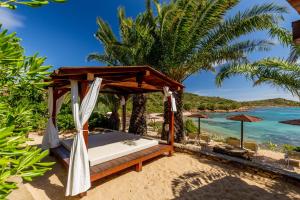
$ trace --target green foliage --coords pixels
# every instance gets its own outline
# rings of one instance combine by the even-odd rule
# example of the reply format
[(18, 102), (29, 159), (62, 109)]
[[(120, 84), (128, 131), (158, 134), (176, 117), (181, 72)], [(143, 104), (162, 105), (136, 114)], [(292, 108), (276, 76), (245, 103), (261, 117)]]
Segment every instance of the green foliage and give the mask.
[(295, 146), (288, 144), (284, 144), (282, 147), (284, 151), (285, 152), (289, 152), (294, 150)]
[(300, 146), (298, 146), (293, 149), (293, 150), (299, 152), (300, 152)]
[[(278, 98), (254, 101), (250, 101), (240, 102), (228, 99), (218, 97), (198, 96), (200, 95), (185, 92), (183, 96), (184, 109), (187, 110), (212, 110), (210, 111), (216, 110), (220, 110), (229, 111), (234, 109), (238, 109), (244, 107), (272, 106), (300, 106), (299, 102), (283, 99)], [(153, 93), (151, 94), (147, 94), (147, 113), (163, 113), (163, 95), (159, 93)], [(127, 112), (130, 112), (132, 108), (131, 105), (131, 99), (129, 99), (127, 103)], [(101, 107), (100, 111), (105, 109)]]
[(224, 17), (231, 9), (240, 2), (237, 0), (218, 0), (212, 1), (200, 0), (183, 0), (173, 1), (160, 5), (157, 0), (152, 1), (156, 10), (152, 11), (151, 1), (147, 0), (145, 12), (140, 14), (134, 19), (125, 16), (125, 11), (122, 7), (118, 12), (120, 37), (115, 36), (110, 26), (102, 19), (98, 17), (97, 22), (99, 28), (96, 34), (96, 38), (103, 44), (105, 50), (103, 54), (93, 53), (89, 55), (88, 60), (95, 60), (107, 63), (111, 65), (137, 65), (148, 64), (158, 69), (174, 79), (181, 82), (191, 75), (200, 71), (214, 71), (214, 65), (222, 63), (231, 63), (235, 64), (247, 60), (247, 55), (252, 52), (257, 51), (265, 51), (270, 49), (272, 42), (265, 40), (253, 39), (255, 40), (242, 40), (240, 37), (257, 31), (268, 30), (271, 37), (281, 37), (285, 31), (277, 26), (278, 22), (282, 20), (282, 14), (288, 11), (286, 8), (271, 3), (254, 6), (229, 17)]
[(187, 119), (184, 123), (184, 127), (185, 131), (187, 134), (192, 133), (194, 133), (198, 131), (197, 127), (192, 119)]
[(106, 117), (106, 115), (101, 114), (97, 112), (93, 112), (89, 120), (89, 129), (100, 128), (98, 127), (105, 128), (110, 128), (110, 122), (108, 117)]
[(285, 152), (289, 152), (294, 151), (300, 152), (300, 146), (295, 146), (288, 144), (284, 144), (282, 147)]
[(253, 81), (255, 86), (263, 84), (268, 84), (272, 86), (282, 88), (290, 92), (294, 95), (300, 96), (299, 92), (300, 84), (299, 73), (300, 75), (300, 67), (297, 63), (293, 63), (289, 61), (286, 61), (282, 59), (274, 58), (267, 58), (255, 62), (250, 64), (248, 63), (241, 63), (237, 65), (228, 64), (223, 66), (218, 74), (216, 78), (216, 83), (220, 86), (224, 80), (236, 75), (243, 75), (247, 78)]
[(47, 171), (51, 169), (50, 166), (55, 163), (49, 163), (41, 162), (42, 159), (48, 155), (49, 151), (42, 151), (40, 148), (29, 146), (25, 142), (29, 140), (27, 137), (28, 132), (34, 128), (40, 127), (40, 120), (46, 113), (43, 86), (45, 86), (44, 79), (48, 72), (51, 66), (43, 66), (44, 58), (36, 55), (28, 57), (24, 55), (24, 51), (20, 44), (20, 39), (16, 37), (15, 33), (9, 34), (5, 30), (0, 32), (0, 109), (0, 195), (0, 199), (5, 198), (12, 190), (16, 188), (16, 184), (8, 181), (9, 177), (14, 176), (19, 176), (27, 181), (31, 181), (34, 177), (43, 175)]
[(277, 144), (273, 143), (270, 141), (266, 143), (268, 149), (272, 150), (270, 151), (275, 151), (277, 147)]
[(66, 2), (66, 0), (33, 0), (0, 0), (0, 7), (12, 9), (16, 9), (17, 7), (17, 5), (23, 5), (31, 7), (40, 7), (49, 4), (49, 2), (62, 3)]
[(159, 134), (162, 128), (162, 124), (163, 123), (159, 122), (150, 121), (148, 124), (148, 126), (152, 127), (154, 131), (158, 132)]
[(184, 103), (183, 105), (183, 109), (187, 111), (190, 111), (192, 108), (192, 104), (188, 103)]

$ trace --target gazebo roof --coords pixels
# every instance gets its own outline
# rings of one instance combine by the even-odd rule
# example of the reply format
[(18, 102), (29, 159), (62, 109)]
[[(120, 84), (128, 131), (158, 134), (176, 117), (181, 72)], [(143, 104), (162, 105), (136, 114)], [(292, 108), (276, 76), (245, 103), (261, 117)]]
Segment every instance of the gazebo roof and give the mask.
[(300, 13), (300, 0), (288, 0), (288, 1), (293, 8), (297, 10), (298, 13)]
[(169, 77), (158, 71), (148, 66), (110, 66), (102, 67), (96, 66), (98, 67), (62, 67), (55, 70), (50, 76), (51, 86), (59, 89), (66, 88), (70, 88), (70, 80), (86, 81), (90, 81), (97, 77), (101, 77), (102, 79), (101, 92), (106, 93), (126, 94), (137, 93), (142, 93), (162, 91), (164, 86), (168, 86), (171, 91), (175, 91), (183, 89), (184, 87), (182, 84), (169, 78)]

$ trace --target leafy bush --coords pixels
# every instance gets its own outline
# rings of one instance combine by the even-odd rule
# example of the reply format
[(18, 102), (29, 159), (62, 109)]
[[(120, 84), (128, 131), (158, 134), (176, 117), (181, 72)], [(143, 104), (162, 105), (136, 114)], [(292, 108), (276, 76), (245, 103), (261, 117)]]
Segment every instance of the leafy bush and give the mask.
[(110, 128), (108, 129), (112, 128), (110, 126), (110, 122), (108, 117), (104, 115), (97, 112), (93, 112), (89, 120), (89, 129), (92, 129), (100, 127), (103, 128)]
[(148, 126), (150, 126), (154, 129), (152, 130), (159, 132), (159, 130), (163, 129), (162, 128), (162, 123), (160, 122), (155, 122), (155, 123), (152, 121), (148, 123)]
[(198, 129), (197, 128), (192, 119), (187, 119), (184, 123), (184, 128), (186, 133), (193, 133), (197, 132)]
[(186, 103), (183, 105), (183, 109), (187, 111), (189, 111), (193, 108), (191, 103)]
[(285, 144), (282, 146), (284, 151), (287, 152), (293, 151), (295, 148), (295, 146), (289, 144)]
[(267, 148), (271, 150), (271, 151), (275, 151), (277, 147), (277, 144), (274, 143), (270, 141), (268, 142), (267, 143)]
[(41, 126), (35, 123), (35, 119), (42, 118), (42, 113), (45, 113), (43, 86), (45, 86), (44, 80), (50, 66), (43, 66), (44, 59), (36, 55), (29, 57), (24, 56), (24, 51), (20, 44), (20, 39), (16, 37), (14, 33), (10, 34), (5, 30), (0, 32), (0, 47), (1, 51), (0, 58), (0, 143), (0, 199), (4, 199), (12, 190), (16, 188), (16, 184), (8, 181), (11, 176), (21, 176), (25, 181), (30, 181), (35, 177), (43, 175), (47, 171), (51, 169), (50, 166), (55, 163), (46, 163), (41, 161), (44, 157), (48, 155), (49, 151), (43, 151), (39, 148), (27, 145), (28, 138), (27, 135), (31, 128)]
[(198, 106), (198, 110), (206, 110), (207, 108), (206, 104), (201, 104)]
[(300, 146), (298, 146), (293, 149), (293, 150), (299, 152), (300, 152)]

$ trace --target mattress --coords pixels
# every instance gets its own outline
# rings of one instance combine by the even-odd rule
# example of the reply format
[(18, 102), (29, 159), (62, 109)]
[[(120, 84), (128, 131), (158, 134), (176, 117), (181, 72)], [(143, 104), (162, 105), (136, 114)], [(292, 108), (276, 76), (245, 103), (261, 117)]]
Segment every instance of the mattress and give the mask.
[[(158, 145), (158, 141), (146, 138), (132, 134), (115, 131), (113, 132), (107, 132), (93, 135), (89, 135), (88, 153), (89, 157), (90, 166), (92, 166), (108, 161), (139, 151)], [(61, 142), (64, 147), (70, 151), (73, 143), (73, 139), (68, 139)]]

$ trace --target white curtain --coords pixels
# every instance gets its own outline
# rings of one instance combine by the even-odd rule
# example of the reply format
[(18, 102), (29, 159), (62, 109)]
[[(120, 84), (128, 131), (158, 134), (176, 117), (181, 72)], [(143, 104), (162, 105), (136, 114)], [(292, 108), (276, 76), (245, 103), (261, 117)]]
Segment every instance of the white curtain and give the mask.
[(93, 110), (96, 103), (100, 88), (102, 80), (101, 78), (96, 78), (92, 84), (88, 92), (82, 101), (79, 109), (78, 85), (78, 81), (72, 80), (71, 81), (72, 111), (76, 129), (78, 133), (77, 134), (74, 139), (70, 155), (70, 159), (68, 177), (66, 193), (66, 196), (73, 196), (86, 191), (91, 187), (90, 178), (89, 162), (87, 149), (84, 141), (83, 134), (83, 126), (88, 120)]
[[(42, 144), (42, 148), (45, 149), (54, 148), (59, 146), (59, 141), (57, 125), (55, 124), (54, 126), (52, 118), (53, 110), (53, 89), (54, 88), (50, 87), (48, 89), (48, 107), (49, 117), (45, 134), (43, 138)], [(59, 112), (61, 107), (64, 100), (65, 94), (58, 99), (56, 101), (56, 116)]]
[(163, 86), (164, 97), (164, 101), (167, 101), (167, 99), (170, 95), (171, 99), (171, 111), (173, 112), (177, 112), (176, 102), (174, 97), (173, 96), (172, 92), (170, 90), (169, 92), (169, 87), (165, 86), (164, 88)]

